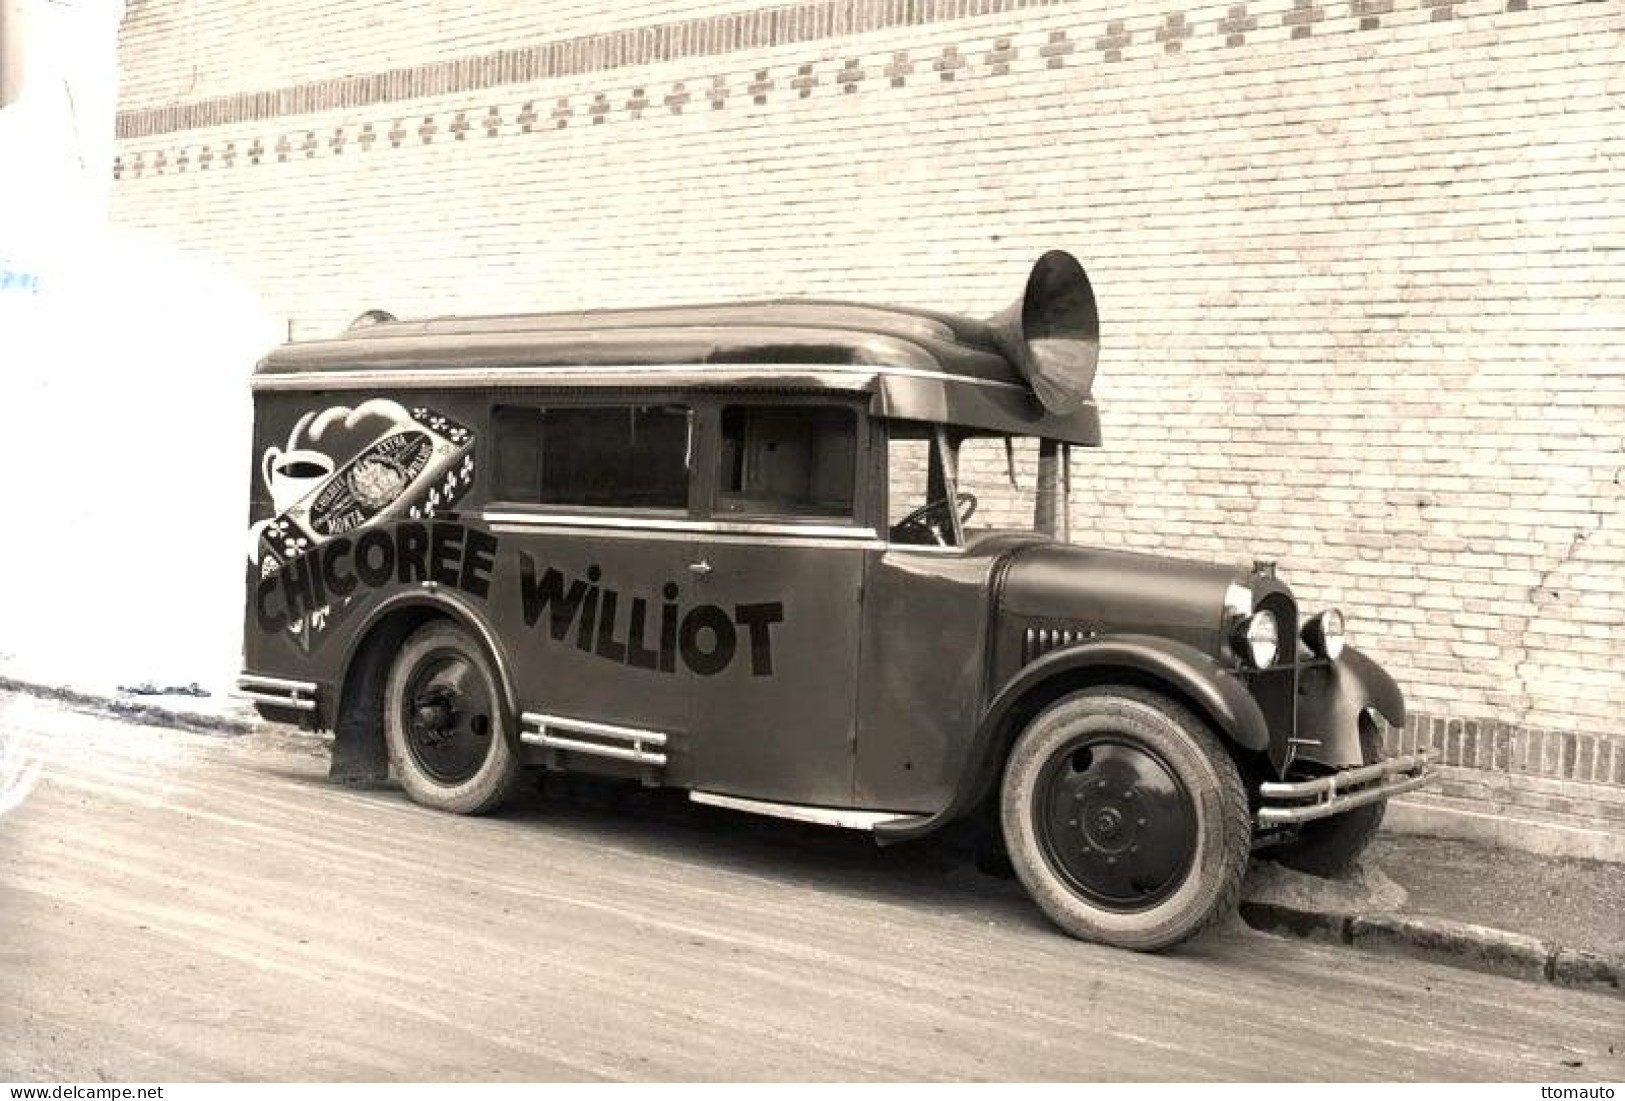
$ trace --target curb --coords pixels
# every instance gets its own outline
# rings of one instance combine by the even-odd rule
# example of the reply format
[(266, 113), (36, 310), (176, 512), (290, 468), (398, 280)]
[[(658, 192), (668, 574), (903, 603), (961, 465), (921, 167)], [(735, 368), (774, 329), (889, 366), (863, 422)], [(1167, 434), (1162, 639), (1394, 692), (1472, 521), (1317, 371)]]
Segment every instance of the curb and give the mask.
[(1239, 906), (1243, 922), (1258, 931), (1344, 945), (1524, 980), (1625, 995), (1625, 956), (1605, 954), (1553, 944), (1534, 937), (1483, 926), (1437, 918), (1313, 911), (1272, 903), (1243, 901)]
[(261, 724), (254, 719), (127, 700), (111, 694), (92, 692), (38, 683), (0, 675), (0, 690), (9, 691), (62, 702), (113, 718), (136, 721), (178, 730), (207, 734), (239, 736), (252, 734), (261, 729)]

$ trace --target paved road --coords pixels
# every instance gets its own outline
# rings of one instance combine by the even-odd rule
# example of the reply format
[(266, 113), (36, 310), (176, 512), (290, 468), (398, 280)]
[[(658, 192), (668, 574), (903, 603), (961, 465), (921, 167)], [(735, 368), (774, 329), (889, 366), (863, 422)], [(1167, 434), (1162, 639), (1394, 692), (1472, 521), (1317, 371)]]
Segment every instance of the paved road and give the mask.
[(112, 722), (23, 697), (0, 696), (0, 724), (45, 763), (40, 788), (0, 824), (0, 1080), (774, 1078), (779, 1079), (1361, 1079), (1618, 1080), (1625, 1076), (1625, 1001), (1229, 930), (1172, 956), (1146, 957), (1075, 943), (1047, 928), (1013, 884), (980, 876), (947, 846), (881, 851), (857, 836), (771, 823), (651, 797), (530, 799), (499, 819), (457, 819), (414, 808), (397, 792), (353, 792), (325, 784), (323, 758), (301, 739), (211, 739)]

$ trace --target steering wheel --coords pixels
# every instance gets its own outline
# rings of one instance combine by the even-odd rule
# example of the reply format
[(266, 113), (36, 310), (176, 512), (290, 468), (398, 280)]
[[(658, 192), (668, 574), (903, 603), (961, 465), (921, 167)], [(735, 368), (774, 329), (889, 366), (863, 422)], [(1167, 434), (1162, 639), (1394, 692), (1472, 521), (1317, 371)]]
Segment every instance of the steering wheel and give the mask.
[(961, 527), (970, 520), (977, 510), (978, 501), (974, 494), (967, 492), (958, 492), (953, 503), (946, 497), (932, 501), (912, 511), (893, 527), (894, 536), (901, 537), (915, 535), (927, 535), (939, 546), (950, 546), (947, 534), (952, 531), (952, 514), (947, 511), (953, 504), (958, 504)]

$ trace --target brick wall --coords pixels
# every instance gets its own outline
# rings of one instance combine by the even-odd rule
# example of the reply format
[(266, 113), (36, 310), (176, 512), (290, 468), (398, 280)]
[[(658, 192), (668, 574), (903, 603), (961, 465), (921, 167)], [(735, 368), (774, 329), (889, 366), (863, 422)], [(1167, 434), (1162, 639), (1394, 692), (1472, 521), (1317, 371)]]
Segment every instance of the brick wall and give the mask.
[(1305, 601), (1345, 607), (1356, 639), (1400, 674), (1424, 730), (1466, 725), (1574, 747), (1553, 777), (1594, 787), (1625, 784), (1617, 722), (1625, 704), (1625, 132), (1625, 37), (1614, 5), (1583, 0), (1252, 0), (1244, 3), (867, 0), (768, 7), (744, 3), (287, 3), (134, 1), (121, 40), (125, 84), (114, 215), (226, 258), (305, 336), (334, 330), (366, 306), (403, 313), (545, 309), (790, 294), (834, 295), (991, 312), (1011, 299), (1039, 251), (1066, 246), (1086, 262), (1098, 292), (1105, 340), (1098, 386), (1107, 446), (1075, 461), (1074, 531), (1098, 543), (1218, 559), (1276, 558)]

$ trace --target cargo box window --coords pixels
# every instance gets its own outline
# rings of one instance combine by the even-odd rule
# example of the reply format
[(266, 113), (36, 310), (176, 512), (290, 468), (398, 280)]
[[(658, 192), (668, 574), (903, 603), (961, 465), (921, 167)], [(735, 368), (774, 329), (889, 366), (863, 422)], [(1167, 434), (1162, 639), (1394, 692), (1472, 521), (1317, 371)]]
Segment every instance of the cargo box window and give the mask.
[(779, 516), (850, 517), (853, 511), (856, 447), (856, 414), (851, 408), (830, 406), (790, 405), (782, 406), (728, 406), (722, 411), (718, 503), (720, 512)]
[(562, 406), (549, 408), (499, 407), (494, 411), (494, 499), (511, 502), (613, 508), (685, 509), (688, 501), (690, 438), (690, 412), (681, 406)]

